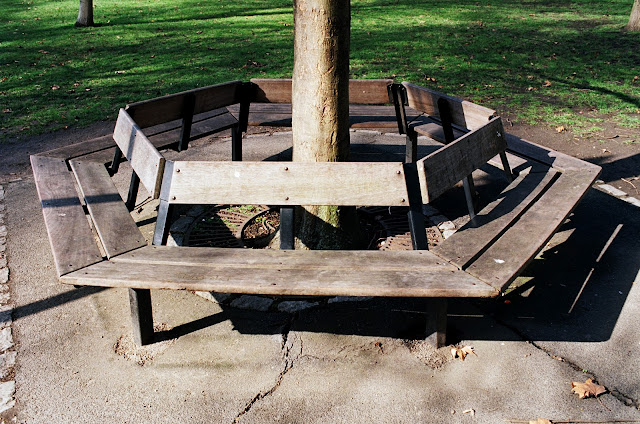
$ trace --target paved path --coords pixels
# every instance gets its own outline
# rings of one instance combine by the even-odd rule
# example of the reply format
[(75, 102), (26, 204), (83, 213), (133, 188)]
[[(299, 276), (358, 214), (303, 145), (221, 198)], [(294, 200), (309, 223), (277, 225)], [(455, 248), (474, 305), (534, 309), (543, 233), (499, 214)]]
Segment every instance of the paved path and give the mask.
[[(422, 309), (406, 301), (339, 302), (294, 313), (249, 311), (220, 305), (185, 292), (153, 292), (155, 322), (167, 340), (142, 351), (131, 345), (127, 293), (123, 290), (67, 287), (57, 282), (33, 179), (25, 173), (19, 181), (4, 184), (5, 224), (13, 313), (13, 335), (18, 356), (15, 369), (16, 405), (2, 417), (26, 423), (178, 422), (193, 423), (305, 423), (350, 422), (499, 423), (509, 419), (595, 420), (640, 419), (640, 333), (638, 326), (640, 298), (640, 207), (592, 189), (540, 258), (525, 272), (520, 291), (510, 297), (488, 302), (452, 301), (450, 316), (450, 336), (456, 344), (473, 346), (477, 354), (462, 362), (451, 358), (448, 349), (433, 350), (418, 340)], [(580, 399), (571, 392), (571, 383), (592, 377), (611, 391), (598, 399)], [(263, 151), (280, 151), (287, 147), (277, 137), (254, 140)], [(457, 208), (437, 207), (454, 219)], [(210, 148), (228, 152), (227, 146), (216, 141)], [(127, 177), (118, 181), (123, 191)]]

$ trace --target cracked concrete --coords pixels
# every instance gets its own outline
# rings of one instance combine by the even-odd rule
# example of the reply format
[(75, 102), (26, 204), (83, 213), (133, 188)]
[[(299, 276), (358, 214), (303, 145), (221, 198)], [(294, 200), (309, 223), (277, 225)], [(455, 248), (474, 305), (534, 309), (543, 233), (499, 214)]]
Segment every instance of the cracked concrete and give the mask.
[[(640, 266), (640, 208), (593, 189), (545, 250), (524, 273), (511, 295), (488, 302), (451, 301), (448, 335), (452, 343), (473, 346), (478, 356), (453, 361), (446, 348), (436, 351), (420, 341), (424, 315), (419, 304), (408, 300), (370, 299), (358, 302), (336, 301), (291, 314), (272, 310), (265, 312), (238, 309), (202, 299), (187, 292), (152, 292), (155, 323), (168, 325), (157, 337), (175, 341), (142, 366), (115, 353), (115, 342), (131, 332), (126, 290), (79, 288), (58, 285), (32, 177), (25, 171), (20, 180), (5, 186), (5, 218), (10, 289), (15, 306), (12, 325), (17, 354), (15, 371), (16, 415), (21, 423), (181, 422), (262, 423), (284, 422), (301, 423), (352, 422), (499, 423), (508, 419), (639, 420), (640, 333), (637, 322), (640, 305), (639, 272)], [(580, 399), (571, 392), (571, 381), (584, 381), (591, 375), (611, 391), (597, 399)], [(249, 157), (262, 150), (275, 154), (287, 148), (284, 137), (274, 135), (246, 142)], [(459, 227), (460, 214), (446, 208), (447, 197), (435, 207)], [(211, 141), (213, 149), (228, 155), (228, 143)], [(368, 133), (373, 142), (356, 149), (383, 149), (374, 142), (383, 138)], [(123, 193), (129, 177), (125, 172), (115, 180)], [(475, 417), (462, 412), (473, 408)], [(405, 139), (396, 136), (400, 147)]]

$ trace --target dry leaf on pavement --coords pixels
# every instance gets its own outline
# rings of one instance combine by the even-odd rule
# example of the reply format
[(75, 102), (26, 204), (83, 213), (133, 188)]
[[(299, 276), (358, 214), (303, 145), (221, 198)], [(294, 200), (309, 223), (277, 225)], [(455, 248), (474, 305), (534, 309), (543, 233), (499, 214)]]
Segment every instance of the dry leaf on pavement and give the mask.
[(589, 378), (584, 383), (576, 382), (572, 382), (572, 392), (575, 392), (581, 398), (596, 397), (602, 394), (607, 392), (607, 389), (603, 386), (595, 384), (591, 378)]
[(474, 352), (474, 351), (473, 347), (469, 346), (465, 346), (461, 347), (455, 347), (451, 348), (451, 353), (454, 359), (459, 358), (463, 361), (464, 361), (467, 355), (472, 354), (476, 356), (478, 355)]
[(531, 420), (530, 419), (529, 424), (553, 424), (552, 421), (549, 420), (544, 418), (539, 418), (536, 420)]

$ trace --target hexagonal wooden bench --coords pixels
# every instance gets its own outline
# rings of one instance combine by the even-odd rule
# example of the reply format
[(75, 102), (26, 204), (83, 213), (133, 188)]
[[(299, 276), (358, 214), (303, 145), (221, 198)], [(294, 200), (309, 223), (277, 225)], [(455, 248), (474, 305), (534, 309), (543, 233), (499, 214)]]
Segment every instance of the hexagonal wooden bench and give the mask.
[[(129, 288), (134, 330), (138, 343), (145, 344), (153, 341), (150, 289), (167, 289), (278, 295), (420, 297), (427, 299), (427, 338), (439, 347), (445, 343), (447, 297), (498, 297), (549, 240), (597, 177), (600, 168), (505, 134), (500, 119), (491, 113), (472, 122), (467, 110), (480, 111), (456, 99), (416, 86), (392, 87), (396, 125), (408, 134), (408, 151), (415, 148), (415, 132), (444, 134), (445, 146), (414, 162), (410, 153), (404, 163), (322, 163), (211, 161), (167, 161), (156, 146), (190, 139), (192, 117), (213, 112), (228, 118), (234, 131), (240, 134), (257, 94), (247, 97), (247, 83), (232, 82), (131, 105), (121, 110), (113, 136), (118, 149), (107, 154), (106, 140), (78, 145), (30, 157), (59, 279), (66, 284)], [(406, 206), (415, 250), (400, 252), (374, 251), (288, 251), (292, 246), (294, 205)], [(282, 206), (281, 250), (169, 247), (163, 245), (172, 209), (176, 204), (265, 204)], [(510, 165), (519, 173), (492, 203), (476, 213), (470, 205), (472, 220), (431, 252), (427, 249), (422, 205), (432, 201), (483, 166), (501, 167), (511, 181)], [(131, 163), (135, 177), (160, 204), (153, 245), (148, 246), (110, 178), (122, 155)], [(376, 81), (359, 86), (376, 92), (375, 101), (388, 97), (389, 84)], [(419, 112), (421, 120), (405, 121), (405, 106)], [(165, 134), (168, 127), (175, 135), (154, 143), (147, 134)], [(435, 104), (452, 103), (444, 118)], [(241, 148), (241, 138), (236, 134), (233, 145)], [(265, 179), (272, 190), (263, 190)], [(236, 106), (236, 118), (228, 112)], [(448, 141), (446, 133), (458, 134)], [(241, 159), (237, 149), (233, 159)]]

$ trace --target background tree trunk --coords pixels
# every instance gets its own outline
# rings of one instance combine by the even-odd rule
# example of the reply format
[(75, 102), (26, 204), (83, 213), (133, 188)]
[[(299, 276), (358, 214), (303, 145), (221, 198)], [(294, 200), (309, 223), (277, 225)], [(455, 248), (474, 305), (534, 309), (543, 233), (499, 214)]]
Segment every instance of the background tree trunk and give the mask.
[[(294, 57), (292, 107), (293, 160), (306, 162), (345, 161), (349, 159), (349, 100), (348, 96), (349, 74), (350, 0), (294, 0)], [(298, 209), (296, 215), (296, 248), (327, 249), (347, 248), (353, 246), (358, 237), (358, 222), (354, 208), (341, 208), (333, 206), (311, 207), (305, 206)]]
[(630, 31), (640, 31), (640, 0), (634, 0), (634, 2), (630, 16), (630, 18), (626, 29)]
[(77, 20), (74, 26), (81, 27), (94, 26), (93, 13), (93, 0), (79, 0), (79, 12)]

